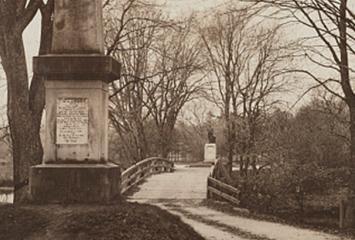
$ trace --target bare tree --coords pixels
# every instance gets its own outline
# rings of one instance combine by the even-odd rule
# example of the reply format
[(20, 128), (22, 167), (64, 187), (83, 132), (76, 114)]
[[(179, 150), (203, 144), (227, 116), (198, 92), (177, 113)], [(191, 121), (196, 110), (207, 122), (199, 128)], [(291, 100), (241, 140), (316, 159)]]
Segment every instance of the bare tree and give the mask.
[[(113, 40), (107, 40), (113, 44), (109, 46), (108, 50), (110, 54), (119, 59), (122, 64), (122, 72), (120, 80), (112, 84), (112, 92), (110, 98), (111, 102), (110, 115), (110, 119), (121, 139), (123, 143), (127, 158), (131, 159), (135, 162), (142, 160), (148, 155), (148, 147), (144, 125), (150, 113), (144, 109), (143, 101), (146, 101), (143, 91), (143, 86), (148, 79), (152, 77), (151, 73), (150, 60), (152, 53), (151, 47), (159, 30), (162, 26), (161, 15), (148, 7), (144, 4), (134, 7), (134, 11), (130, 12), (133, 9), (127, 9), (129, 1), (126, 8), (123, 8), (122, 13), (125, 16), (120, 15), (118, 26), (112, 25), (118, 28), (112, 31), (117, 31)], [(124, 24), (124, 28), (120, 27)]]
[(240, 106), (237, 122), (239, 123), (238, 129), (237, 152), (241, 154), (253, 155), (246, 158), (240, 158), (240, 172), (246, 175), (250, 165), (257, 172), (257, 160), (256, 155), (265, 154), (259, 151), (256, 147), (258, 141), (260, 141), (260, 134), (262, 131), (263, 122), (267, 121), (267, 114), (282, 101), (276, 99), (278, 94), (285, 92), (287, 83), (286, 77), (281, 75), (281, 70), (287, 61), (289, 56), (287, 51), (283, 50), (280, 44), (278, 28), (274, 28), (266, 31), (259, 32), (255, 37), (256, 41), (254, 46), (258, 46), (254, 50), (250, 50), (250, 54), (246, 61), (247, 66), (241, 77), (237, 82), (237, 87), (239, 91), (240, 97), (238, 101)]
[(192, 33), (192, 27), (193, 19), (191, 18), (185, 23), (174, 29), (170, 28), (165, 28), (163, 32), (159, 35), (159, 38), (154, 47), (155, 57), (154, 67), (156, 75), (152, 80), (147, 82), (144, 86), (144, 91), (147, 97), (146, 106), (152, 117), (158, 130), (160, 151), (161, 156), (167, 157), (170, 150), (173, 131), (178, 117), (185, 104), (197, 97), (203, 92), (205, 87), (203, 71), (203, 62), (200, 57), (201, 45), (199, 41)]
[[(106, 0), (103, 5), (104, 9), (104, 13), (105, 37), (106, 54), (114, 56), (118, 54), (122, 51), (138, 50), (135, 48), (127, 48), (126, 42), (128, 42), (132, 39), (132, 35), (137, 31), (141, 32), (146, 29), (155, 28), (158, 26), (164, 26), (168, 27), (175, 24), (170, 21), (162, 19), (160, 12), (155, 9), (156, 5), (151, 3), (149, 0), (127, 0), (123, 1), (111, 0)], [(138, 23), (141, 26), (133, 26)]]
[[(108, 29), (112, 29), (106, 33), (107, 53), (119, 59), (122, 64), (122, 79), (112, 85), (111, 103), (111, 120), (121, 139), (125, 139), (128, 144), (125, 148), (126, 153), (138, 161), (151, 154), (154, 149), (149, 149), (146, 133), (146, 125), (153, 121), (157, 129), (161, 155), (167, 156), (172, 134), (178, 114), (185, 103), (193, 98), (193, 94), (197, 92), (202, 86), (198, 86), (201, 76), (197, 79), (191, 79), (201, 67), (197, 60), (199, 48), (194, 49), (198, 43), (188, 47), (187, 41), (191, 34), (191, 19), (187, 25), (177, 23), (164, 19), (161, 13), (155, 10), (153, 5), (146, 1), (128, 0), (120, 4), (113, 6), (107, 25)], [(111, 14), (116, 12), (119, 8), (118, 14)]]
[(15, 195), (14, 202), (16, 203), (25, 200), (27, 193), (28, 174), (30, 166), (41, 162), (43, 152), (39, 134), (41, 120), (44, 103), (44, 88), (43, 79), (35, 75), (29, 85), (29, 78), (27, 72), (27, 67), (25, 53), (22, 36), (24, 30), (32, 20), (39, 9), (42, 14), (42, 30), (40, 55), (46, 53), (50, 46), (51, 16), (53, 9), (53, 0), (49, 0), (46, 4), (41, 0), (24, 0), (8, 1), (0, 0), (0, 55), (3, 67), (6, 75), (8, 96), (7, 111), (13, 150), (14, 173)]
[[(297, 0), (255, 0), (254, 2), (270, 5), (282, 10), (283, 17), (291, 17), (301, 24), (313, 30), (315, 35), (307, 37), (307, 40), (316, 40), (308, 50), (306, 57), (320, 68), (329, 71), (333, 71), (339, 76), (335, 78), (328, 77), (323, 78), (318, 74), (304, 69), (294, 70), (293, 71), (305, 74), (316, 81), (317, 85), (322, 87), (345, 102), (349, 108), (350, 116), (350, 129), (351, 141), (350, 148), (351, 156), (348, 166), (350, 175), (348, 187), (350, 196), (355, 193), (355, 127), (355, 95), (351, 80), (354, 70), (351, 59), (355, 56), (354, 44), (355, 22), (354, 5), (347, 0), (339, 0), (335, 1), (329, 0), (305, 1)], [(347, 206), (348, 211), (345, 218), (344, 226), (354, 226), (354, 206)], [(354, 198), (350, 202), (355, 205)], [(337, 91), (339, 87), (342, 91)]]
[[(241, 139), (240, 132), (237, 137), (238, 129), (243, 128), (245, 139), (238, 148), (238, 153), (250, 153), (254, 148), (259, 120), (263, 117), (263, 113), (278, 102), (271, 97), (283, 90), (286, 83), (280, 75), (280, 68), (288, 58), (288, 54), (282, 50), (279, 40), (278, 28), (271, 28), (263, 30), (252, 24), (254, 17), (260, 10), (247, 7), (236, 11), (227, 11), (221, 14), (217, 13), (213, 20), (214, 24), (208, 26), (201, 30), (201, 35), (204, 42), (208, 58), (209, 68), (213, 74), (216, 80), (217, 96), (216, 104), (220, 107), (225, 119), (225, 127), (228, 155), (229, 171), (232, 171), (232, 161), (237, 149), (237, 138)], [(241, 167), (249, 167), (241, 162)]]

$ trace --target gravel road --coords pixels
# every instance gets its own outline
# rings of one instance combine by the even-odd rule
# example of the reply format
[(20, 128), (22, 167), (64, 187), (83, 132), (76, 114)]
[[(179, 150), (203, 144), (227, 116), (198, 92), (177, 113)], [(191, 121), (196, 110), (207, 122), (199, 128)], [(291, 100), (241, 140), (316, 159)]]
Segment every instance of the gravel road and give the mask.
[(183, 221), (191, 226), (206, 239), (211, 240), (349, 240), (346, 238), (341, 238), (337, 236), (307, 229), (298, 228), (293, 226), (271, 222), (255, 220), (231, 215), (208, 208), (200, 203), (206, 198), (206, 191), (207, 177), (211, 171), (209, 167), (192, 168), (182, 165), (177, 165), (176, 170), (172, 173), (167, 173), (156, 175), (149, 177), (129, 199), (131, 201), (153, 204), (165, 209), (174, 214), (180, 216)]

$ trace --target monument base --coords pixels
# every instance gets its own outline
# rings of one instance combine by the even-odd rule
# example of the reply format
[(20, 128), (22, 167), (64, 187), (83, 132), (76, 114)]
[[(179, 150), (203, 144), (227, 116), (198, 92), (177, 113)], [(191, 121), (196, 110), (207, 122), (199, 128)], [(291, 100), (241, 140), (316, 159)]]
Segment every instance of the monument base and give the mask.
[(204, 153), (204, 163), (208, 163), (212, 164), (216, 162), (217, 154), (216, 148), (217, 148), (215, 143), (208, 143), (210, 144), (205, 144)]
[(109, 164), (44, 164), (31, 167), (30, 172), (30, 193), (32, 200), (36, 203), (108, 203), (116, 199), (120, 196), (120, 182), (121, 176), (119, 166), (107, 163)]

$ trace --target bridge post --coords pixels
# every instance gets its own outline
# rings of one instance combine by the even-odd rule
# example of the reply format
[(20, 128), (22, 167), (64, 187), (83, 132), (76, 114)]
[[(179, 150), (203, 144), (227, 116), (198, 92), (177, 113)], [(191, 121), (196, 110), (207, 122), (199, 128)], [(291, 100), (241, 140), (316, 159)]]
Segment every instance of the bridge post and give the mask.
[(53, 41), (51, 54), (34, 58), (34, 72), (41, 75), (45, 79), (46, 97), (46, 123), (44, 157), (42, 164), (31, 168), (30, 173), (30, 192), (34, 201), (46, 203), (59, 202), (77, 202), (81, 203), (92, 202), (108, 202), (120, 195), (120, 170), (118, 166), (108, 162), (108, 83), (119, 78), (120, 64), (111, 57), (105, 56), (104, 51), (102, 12), (102, 0), (55, 0)]

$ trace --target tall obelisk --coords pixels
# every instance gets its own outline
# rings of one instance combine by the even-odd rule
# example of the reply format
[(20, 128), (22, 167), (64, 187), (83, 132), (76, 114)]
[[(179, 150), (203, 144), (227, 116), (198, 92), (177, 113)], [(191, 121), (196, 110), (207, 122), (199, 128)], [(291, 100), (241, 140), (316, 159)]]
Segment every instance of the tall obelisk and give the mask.
[(34, 58), (34, 72), (44, 77), (46, 92), (46, 125), (43, 164), (31, 168), (30, 181), (30, 189), (33, 200), (39, 202), (108, 202), (117, 197), (120, 191), (120, 170), (118, 166), (108, 162), (108, 83), (119, 78), (120, 64), (112, 58), (104, 55), (102, 0), (55, 0), (53, 41), (51, 54)]

